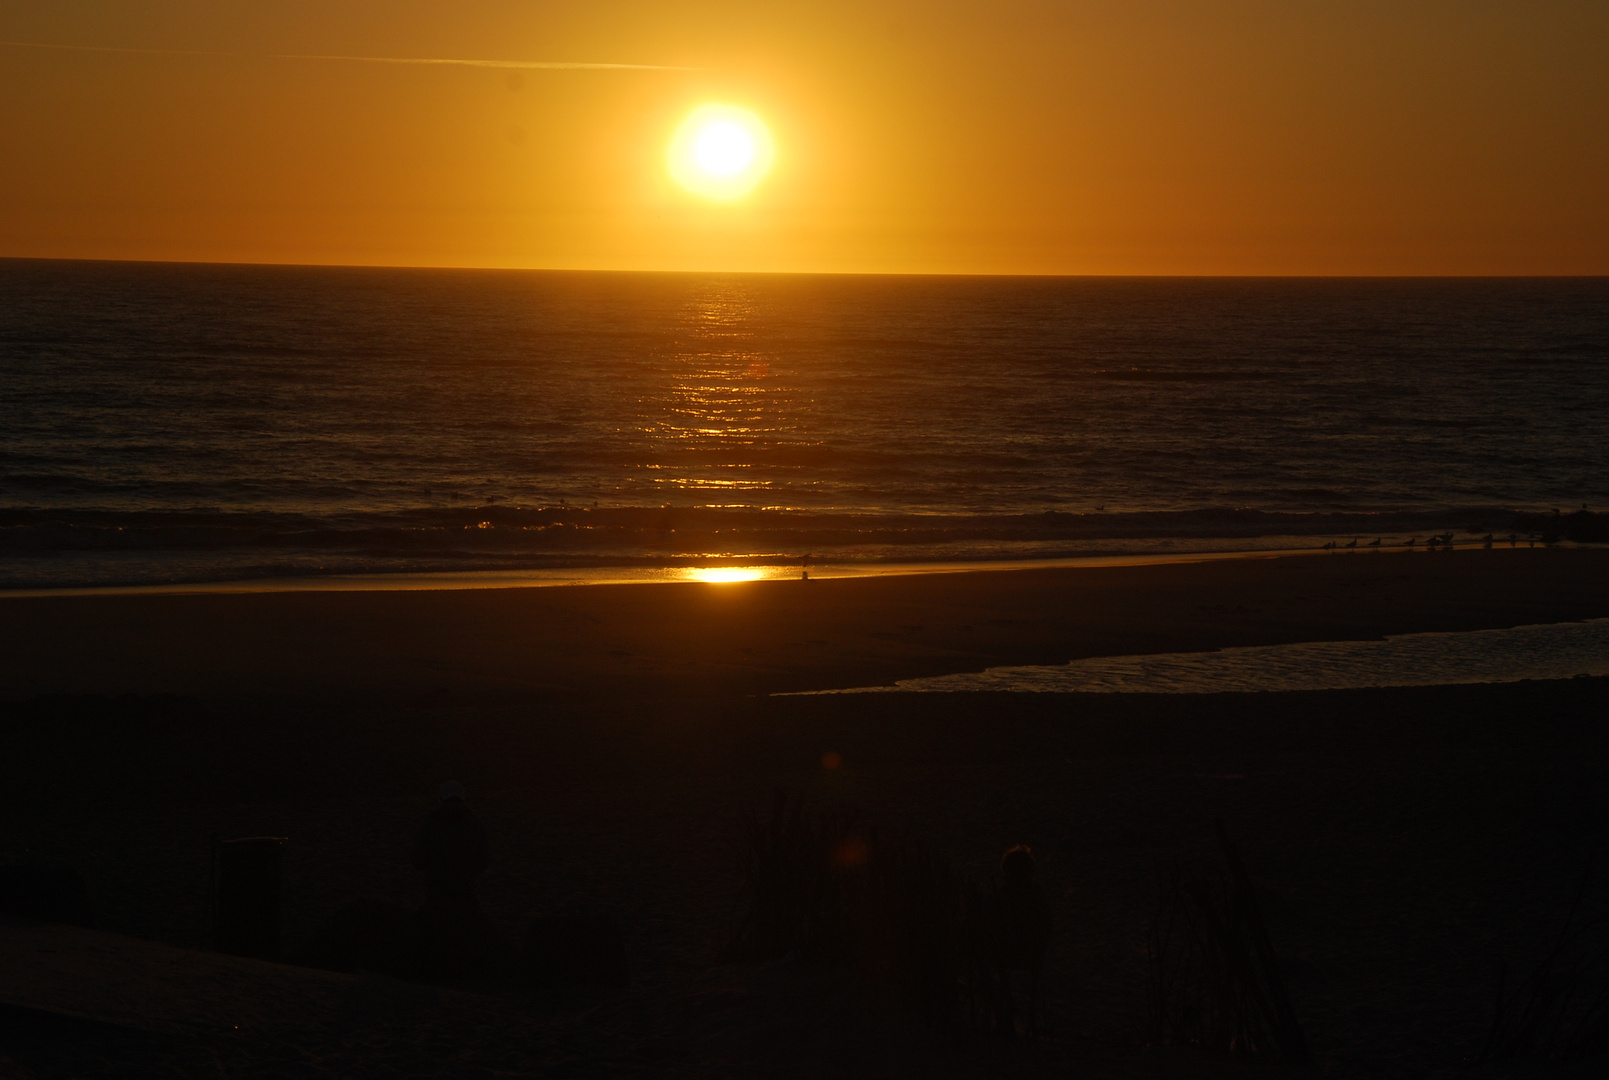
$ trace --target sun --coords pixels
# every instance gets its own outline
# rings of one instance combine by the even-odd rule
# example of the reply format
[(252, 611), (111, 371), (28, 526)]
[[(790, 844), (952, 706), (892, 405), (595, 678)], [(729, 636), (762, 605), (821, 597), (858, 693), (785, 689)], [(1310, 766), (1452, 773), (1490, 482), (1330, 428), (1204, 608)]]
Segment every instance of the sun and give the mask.
[(750, 111), (734, 106), (719, 104), (707, 104), (696, 109), (683, 121), (671, 141), (668, 152), (668, 163), (671, 176), (687, 190), (713, 200), (726, 201), (743, 197), (760, 182), (771, 167), (774, 151), (770, 134), (761, 119)]

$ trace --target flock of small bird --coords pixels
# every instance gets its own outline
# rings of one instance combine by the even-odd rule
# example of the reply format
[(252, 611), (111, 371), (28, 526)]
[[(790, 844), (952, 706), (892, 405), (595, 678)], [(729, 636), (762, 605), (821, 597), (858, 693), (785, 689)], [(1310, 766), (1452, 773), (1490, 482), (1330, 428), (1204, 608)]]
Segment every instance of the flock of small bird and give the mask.
[[(1423, 541), (1416, 536), (1397, 545), (1389, 545), (1413, 549), (1422, 546), (1429, 550), (1441, 549), (1450, 550), (1454, 548), (1453, 532), (1435, 534)], [(1345, 550), (1356, 550), (1360, 545), (1360, 537), (1354, 537), (1349, 543), (1340, 544), (1332, 539), (1321, 546), (1325, 551)], [(1367, 549), (1379, 550), (1383, 544), (1382, 538), (1378, 537), (1361, 546)], [(1483, 548), (1488, 549), (1493, 548), (1494, 536), (1491, 532), (1481, 538)], [(1512, 548), (1516, 546), (1520, 535), (1511, 532), (1505, 538)], [(1536, 539), (1532, 538), (1528, 542), (1534, 548)]]

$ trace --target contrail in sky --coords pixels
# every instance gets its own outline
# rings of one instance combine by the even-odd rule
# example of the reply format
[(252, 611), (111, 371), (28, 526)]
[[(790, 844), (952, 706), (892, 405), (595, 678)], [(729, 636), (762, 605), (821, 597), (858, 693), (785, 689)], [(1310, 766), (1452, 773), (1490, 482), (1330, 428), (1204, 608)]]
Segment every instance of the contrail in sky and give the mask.
[(24, 42), (0, 41), (0, 46), (70, 51), (156, 55), (211, 56), (247, 57), (255, 55), (271, 59), (317, 60), (412, 65), (438, 65), (509, 69), (686, 71), (705, 69), (684, 66), (610, 63), (434, 58), (385, 57), (308, 54), (252, 54), (207, 50), (185, 50), (87, 46)]
[(699, 68), (679, 66), (612, 63), (496, 60), (468, 59), (371, 57), (302, 54), (273, 54), (273, 58), (284, 59), (324, 60), (395, 64), (430, 65), (448, 65), (493, 68), (574, 70), (656, 70), (679, 71), (704, 70)]

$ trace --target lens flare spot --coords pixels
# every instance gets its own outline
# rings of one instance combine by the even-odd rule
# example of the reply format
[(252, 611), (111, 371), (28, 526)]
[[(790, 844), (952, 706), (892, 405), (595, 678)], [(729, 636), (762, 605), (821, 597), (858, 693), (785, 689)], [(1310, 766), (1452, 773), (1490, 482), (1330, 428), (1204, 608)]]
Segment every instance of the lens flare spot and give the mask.
[(835, 865), (841, 869), (852, 869), (866, 864), (871, 854), (870, 847), (863, 838), (852, 836), (844, 839), (835, 846), (832, 857)]

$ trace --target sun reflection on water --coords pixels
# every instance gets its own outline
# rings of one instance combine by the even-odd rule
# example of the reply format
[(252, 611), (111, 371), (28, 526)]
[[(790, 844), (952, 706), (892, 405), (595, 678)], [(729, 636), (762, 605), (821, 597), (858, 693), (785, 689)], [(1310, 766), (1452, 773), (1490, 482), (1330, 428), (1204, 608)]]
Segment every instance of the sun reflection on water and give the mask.
[(716, 279), (684, 308), (677, 337), (662, 358), (663, 380), (657, 394), (643, 398), (638, 430), (649, 441), (658, 460), (643, 468), (668, 470), (670, 475), (653, 477), (654, 484), (693, 495), (706, 491), (728, 496), (741, 491), (762, 492), (777, 486), (776, 464), (761, 465), (781, 448), (801, 442), (799, 418), (808, 408), (790, 371), (760, 340), (759, 326), (765, 315), (746, 282)]

